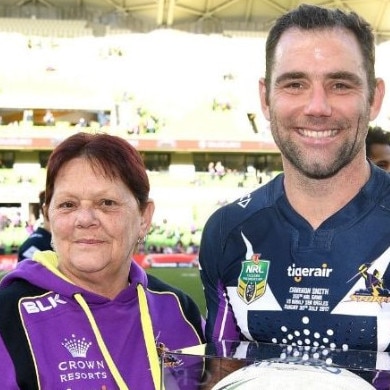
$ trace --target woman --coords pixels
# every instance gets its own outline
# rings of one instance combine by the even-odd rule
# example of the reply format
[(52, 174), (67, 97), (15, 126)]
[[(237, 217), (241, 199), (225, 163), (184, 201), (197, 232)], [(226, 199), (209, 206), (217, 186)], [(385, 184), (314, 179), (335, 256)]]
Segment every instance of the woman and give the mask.
[[(149, 182), (142, 159), (136, 150), (125, 140), (112, 135), (77, 133), (64, 141), (52, 152), (47, 168), (45, 214), (50, 223), (54, 251), (36, 252), (33, 260), (24, 260), (2, 280), (0, 292), (0, 373), (2, 389), (128, 389), (143, 390), (160, 388), (160, 372), (158, 351), (196, 345), (203, 341), (201, 316), (197, 307), (189, 297), (144, 272), (131, 258), (138, 244), (143, 242), (150, 226), (155, 205), (149, 198)], [(197, 378), (190, 378), (195, 373), (201, 375), (202, 368), (198, 361), (170, 359), (165, 388), (196, 389)], [(186, 380), (176, 385), (174, 379), (179, 371), (183, 375), (184, 369)]]

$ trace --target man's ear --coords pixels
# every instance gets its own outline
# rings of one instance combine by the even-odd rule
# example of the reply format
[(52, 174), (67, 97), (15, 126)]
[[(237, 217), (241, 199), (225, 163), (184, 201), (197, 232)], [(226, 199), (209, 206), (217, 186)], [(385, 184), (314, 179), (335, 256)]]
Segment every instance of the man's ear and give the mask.
[(269, 103), (267, 94), (266, 83), (264, 78), (261, 78), (259, 81), (259, 93), (260, 97), (261, 107), (264, 117), (268, 120), (270, 120), (269, 107)]
[(375, 91), (373, 101), (371, 105), (370, 112), (370, 119), (371, 121), (375, 119), (378, 115), (381, 109), (385, 93), (385, 84), (383, 79), (379, 78), (376, 80), (376, 84)]

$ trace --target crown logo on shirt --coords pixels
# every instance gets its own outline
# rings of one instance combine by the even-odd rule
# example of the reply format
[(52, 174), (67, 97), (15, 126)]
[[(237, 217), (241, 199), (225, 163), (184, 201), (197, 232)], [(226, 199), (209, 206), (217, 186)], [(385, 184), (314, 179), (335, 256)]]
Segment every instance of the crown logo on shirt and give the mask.
[(89, 348), (92, 344), (92, 342), (88, 342), (84, 339), (86, 338), (78, 339), (73, 333), (70, 339), (65, 338), (62, 344), (70, 353), (74, 358), (79, 357), (86, 358), (87, 352)]

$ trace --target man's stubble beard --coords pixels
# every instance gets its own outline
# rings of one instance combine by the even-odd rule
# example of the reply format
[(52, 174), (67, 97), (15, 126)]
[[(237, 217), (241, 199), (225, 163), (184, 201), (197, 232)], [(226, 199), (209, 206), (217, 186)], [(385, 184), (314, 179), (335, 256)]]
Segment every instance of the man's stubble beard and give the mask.
[[(290, 137), (280, 136), (279, 129), (282, 127), (271, 111), (271, 119), (270, 124), (273, 137), (276, 144), (280, 150), (283, 157), (289, 161), (301, 174), (308, 178), (318, 180), (331, 178), (336, 175), (339, 171), (350, 163), (356, 156), (364, 145), (365, 138), (362, 139), (359, 137), (366, 133), (368, 126), (368, 117), (360, 117), (357, 124), (356, 135), (353, 142), (346, 142), (338, 149), (332, 161), (326, 164), (322, 163), (319, 159), (315, 161), (309, 161), (305, 156), (306, 150), (293, 142), (290, 142)], [(342, 123), (338, 123), (335, 128), (348, 129), (352, 125), (344, 120)], [(287, 135), (288, 130), (285, 131)], [(310, 151), (306, 153), (310, 154)]]

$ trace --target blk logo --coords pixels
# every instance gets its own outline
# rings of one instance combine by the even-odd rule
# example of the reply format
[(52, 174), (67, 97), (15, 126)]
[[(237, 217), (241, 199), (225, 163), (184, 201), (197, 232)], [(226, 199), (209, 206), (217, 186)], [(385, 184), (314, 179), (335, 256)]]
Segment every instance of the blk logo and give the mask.
[(22, 302), (22, 304), (26, 311), (30, 314), (36, 313), (43, 312), (55, 309), (58, 305), (65, 304), (66, 304), (66, 301), (60, 299), (59, 294), (55, 294), (54, 296), (49, 296), (45, 298), (39, 299), (32, 301), (28, 301)]

